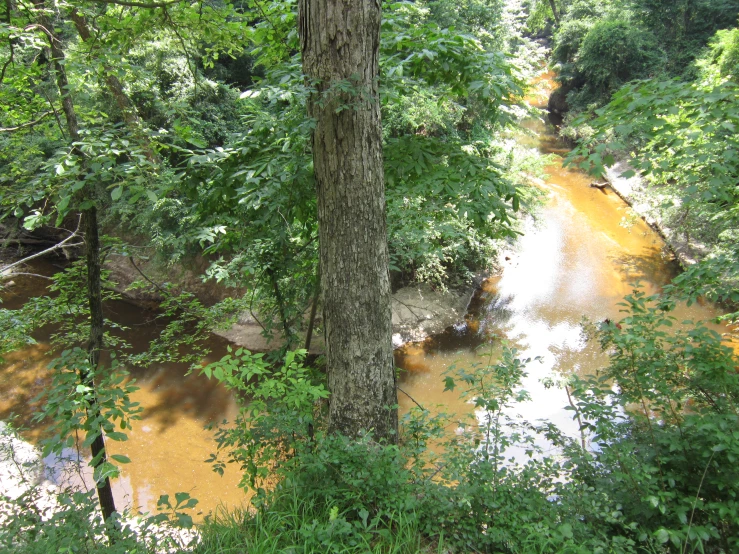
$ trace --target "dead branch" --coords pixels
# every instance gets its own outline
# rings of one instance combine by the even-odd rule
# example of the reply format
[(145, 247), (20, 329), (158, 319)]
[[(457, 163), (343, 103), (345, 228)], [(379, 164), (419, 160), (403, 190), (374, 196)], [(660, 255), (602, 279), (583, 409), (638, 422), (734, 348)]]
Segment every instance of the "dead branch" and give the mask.
[(66, 238), (53, 246), (42, 251), (24, 258), (6, 266), (0, 267), (0, 275), (17, 266), (26, 263), (31, 260), (45, 255), (59, 249), (81, 246), (85, 243), (81, 242), (72, 244), (68, 244), (72, 239), (78, 236), (82, 217), (81, 215), (78, 220), (77, 228)]

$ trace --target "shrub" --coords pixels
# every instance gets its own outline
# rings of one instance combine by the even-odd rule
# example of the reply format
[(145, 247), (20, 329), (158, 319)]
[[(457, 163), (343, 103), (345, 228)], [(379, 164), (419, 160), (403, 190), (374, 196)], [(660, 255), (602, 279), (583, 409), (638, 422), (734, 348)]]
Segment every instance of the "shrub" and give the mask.
[(602, 20), (593, 25), (583, 40), (577, 63), (577, 68), (584, 78), (587, 87), (593, 95), (605, 97), (629, 81), (646, 77), (657, 68), (660, 60), (660, 52), (655, 38), (650, 32), (640, 29), (630, 22), (619, 20)]

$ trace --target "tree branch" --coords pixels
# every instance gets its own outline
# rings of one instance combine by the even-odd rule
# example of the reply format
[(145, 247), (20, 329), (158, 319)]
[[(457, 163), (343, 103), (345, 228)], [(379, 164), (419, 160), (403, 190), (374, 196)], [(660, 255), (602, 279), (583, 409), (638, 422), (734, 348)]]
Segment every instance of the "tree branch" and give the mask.
[(0, 132), (13, 132), (22, 129), (32, 127), (38, 124), (43, 120), (50, 115), (54, 113), (53, 111), (47, 111), (35, 120), (13, 127), (0, 127)]
[(179, 3), (181, 0), (172, 0), (164, 2), (142, 2), (122, 0), (94, 0), (95, 3), (104, 4), (111, 4), (129, 7), (137, 7), (150, 9), (163, 8)]
[(83, 243), (77, 243), (70, 245), (66, 245), (70, 240), (78, 236), (81, 220), (81, 216), (79, 217), (77, 228), (68, 237), (55, 245), (49, 248), (15, 262), (6, 266), (0, 267), (0, 275), (13, 268), (31, 260), (45, 255), (51, 252), (65, 247), (79, 246), (83, 245)]
[(61, 121), (59, 114), (54, 105), (52, 100), (45, 91), (42, 90), (42, 93), (49, 104), (63, 138), (66, 138), (66, 132), (64, 126)]
[[(7, 61), (3, 65), (0, 71), (0, 84), (3, 82), (7, 69), (14, 61), (14, 39), (8, 39), (9, 51), (10, 53)], [(11, 0), (5, 0), (6, 12), (5, 23), (9, 25), (11, 24), (11, 13), (13, 10), (13, 5)]]
[(422, 411), (427, 412), (427, 410), (420, 404), (409, 394), (398, 386), (395, 386), (397, 390), (405, 395), (421, 409)]
[(0, 73), (0, 83), (2, 83), (5, 77), (6, 71), (9, 66), (14, 62), (14, 49), (13, 42), (9, 40), (9, 44), (10, 54), (8, 60), (4, 64)]

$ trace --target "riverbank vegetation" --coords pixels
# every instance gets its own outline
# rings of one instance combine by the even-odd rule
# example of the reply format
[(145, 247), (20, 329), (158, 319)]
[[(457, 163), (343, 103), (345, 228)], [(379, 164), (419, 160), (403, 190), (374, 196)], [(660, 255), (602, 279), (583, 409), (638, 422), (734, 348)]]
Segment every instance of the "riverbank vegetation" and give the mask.
[[(560, 19), (552, 28), (552, 56), (562, 85), (550, 105), (566, 113), (562, 134), (579, 144), (567, 159), (602, 178), (604, 168), (625, 157), (631, 166), (626, 176), (636, 173), (645, 180), (646, 203), (652, 206), (651, 216), (685, 249), (688, 258), (707, 261), (690, 272), (698, 276), (712, 275), (722, 280), (725, 291), (736, 287), (739, 280), (737, 229), (737, 202), (736, 123), (739, 92), (737, 88), (738, 2), (655, 2), (648, 0), (597, 2), (577, 1), (560, 3)], [(713, 291), (712, 300), (737, 301)], [(533, 21), (541, 26), (544, 18)], [(693, 285), (700, 287), (701, 276)]]
[[(92, 446), (104, 438), (123, 441), (139, 414), (126, 369), (175, 358), (194, 363), (191, 369), (231, 390), (241, 403), (236, 421), (214, 427), (217, 451), (208, 461), (217, 473), (230, 463), (241, 470), (243, 487), (256, 492), (249, 509), (215, 512), (193, 534), (181, 534), (197, 501), (184, 492), (159, 498), (159, 513), (132, 528), (129, 516), (92, 508), (106, 481), (118, 477), (120, 464), (145, 462), (92, 449), (94, 492), (44, 492), (35, 461), (20, 458), (13, 439), (3, 440), (2, 456), (16, 468), (25, 492), (0, 498), (0, 552), (295, 552), (726, 553), (738, 551), (739, 361), (722, 336), (699, 323), (676, 321), (675, 306), (701, 298), (737, 302), (736, 70), (736, 2), (630, 2), (466, 0), (385, 3), (378, 52), (387, 212), (390, 271), (397, 282), (427, 282), (440, 289), (469, 280), (519, 228), (517, 222), (539, 196), (522, 182), (532, 160), (521, 161), (502, 137), (527, 109), (521, 104), (541, 51), (530, 35), (548, 27), (571, 113), (565, 127), (581, 141), (571, 159), (598, 173), (622, 149), (635, 153), (631, 165), (651, 181), (664, 220), (711, 247), (710, 263), (696, 265), (652, 298), (637, 287), (623, 300), (621, 320), (583, 324), (583, 333), (610, 354), (609, 364), (591, 376), (567, 376), (546, 386), (564, 388), (580, 435), (571, 438), (549, 421), (528, 421), (522, 380), (534, 363), (500, 340), (485, 345), (473, 367), (449, 367), (444, 392), (474, 404), (475, 414), (451, 414), (417, 401), (388, 439), (378, 441), (373, 429), (350, 438), (331, 431), (331, 387), (324, 361), (308, 355), (300, 331), (323, 325), (315, 310), (321, 300), (313, 138), (316, 124), (306, 107), (334, 101), (336, 115), (373, 103), (352, 78), (321, 85), (303, 76), (295, 1), (235, 3), (137, 2), (5, 3), (1, 8), (3, 52), (0, 62), (0, 199), (9, 246), (54, 229), (87, 255), (52, 278), (49, 293), (16, 310), (0, 310), (0, 355), (32, 341), (32, 329), (55, 324), (54, 384), (44, 391), (38, 420), (53, 423), (44, 454)], [(169, 325), (147, 352), (131, 356), (119, 325), (102, 317), (102, 303), (115, 295), (100, 262), (111, 256), (129, 256), (143, 246), (166, 266), (203, 254), (210, 264), (203, 277), (249, 292), (211, 307), (146, 277), (139, 286), (156, 287)], [(266, 355), (235, 348), (220, 360), (201, 366), (209, 329), (249, 310), (263, 318), (266, 330), (283, 336), (285, 347)]]

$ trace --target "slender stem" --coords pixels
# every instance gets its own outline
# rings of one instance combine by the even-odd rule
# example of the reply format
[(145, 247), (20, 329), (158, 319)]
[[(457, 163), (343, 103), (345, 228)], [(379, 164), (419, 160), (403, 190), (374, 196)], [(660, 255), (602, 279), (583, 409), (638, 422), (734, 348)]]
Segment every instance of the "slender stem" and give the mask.
[(305, 344), (305, 350), (310, 351), (311, 343), (320, 295), (320, 263), (318, 263), (316, 271), (316, 281), (314, 294), (306, 337)]
[(685, 543), (683, 547), (682, 552), (684, 554), (687, 548), (689, 536), (690, 529), (691, 529), (696, 507), (700, 492), (712, 460), (715, 454), (715, 451), (713, 451), (707, 463), (705, 468), (698, 488), (696, 494), (692, 507)]
[(398, 391), (402, 393), (408, 397), (411, 401), (423, 411), (426, 412), (427, 410), (409, 394), (405, 391), (399, 387), (396, 387)]
[(565, 385), (565, 388), (570, 406), (575, 410), (576, 417), (578, 422), (581, 438), (581, 445), (584, 452), (588, 451), (587, 450), (586, 445), (586, 439), (583, 425), (580, 412), (576, 405), (574, 404), (569, 388), (569, 386)]

